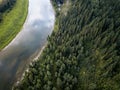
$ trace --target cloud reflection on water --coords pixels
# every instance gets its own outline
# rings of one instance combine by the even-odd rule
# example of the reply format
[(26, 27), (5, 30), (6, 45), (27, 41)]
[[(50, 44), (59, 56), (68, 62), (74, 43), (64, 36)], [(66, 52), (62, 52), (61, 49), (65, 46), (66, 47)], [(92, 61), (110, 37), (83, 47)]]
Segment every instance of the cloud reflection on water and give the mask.
[(51, 5), (50, 0), (29, 0), (29, 10), (27, 18), (22, 30), (10, 44), (4, 49), (0, 52), (0, 83), (4, 82), (1, 86), (0, 84), (0, 89), (4, 87), (10, 80), (10, 82), (15, 79), (14, 78), (18, 68), (21, 67), (20, 65), (25, 66), (26, 63), (22, 63), (27, 59), (34, 53), (44, 45), (46, 41), (47, 37), (47, 36), (51, 34), (53, 28), (55, 16), (54, 18), (54, 12)]

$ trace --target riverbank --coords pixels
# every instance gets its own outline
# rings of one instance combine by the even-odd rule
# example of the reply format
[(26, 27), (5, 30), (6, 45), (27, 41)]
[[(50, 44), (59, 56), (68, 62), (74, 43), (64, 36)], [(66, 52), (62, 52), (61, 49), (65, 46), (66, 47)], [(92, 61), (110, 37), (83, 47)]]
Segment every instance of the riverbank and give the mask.
[[(42, 61), (40, 60), (39, 60), (42, 56), (44, 52), (44, 50), (47, 50), (45, 49), (49, 47), (46, 46), (50, 45), (48, 43), (50, 42), (47, 42), (41, 49), (34, 58), (34, 60), (33, 58), (29, 65), (30, 66), (26, 68), (21, 77), (19, 77), (19, 78), (13, 86), (12, 90), (15, 90), (20, 87), (18, 86), (21, 85), (21, 84), (25, 79), (26, 74), (29, 74), (31, 72), (31, 68), (29, 67), (33, 67), (35, 63), (39, 62), (40, 61), (41, 61), (42, 64)], [(66, 6), (66, 2), (63, 7), (61, 4), (61, 7), (58, 8), (58, 7), (54, 5), (57, 5), (53, 3), (55, 2), (51, 1), (53, 8), (56, 13), (56, 18), (57, 16), (53, 29), (53, 33), (57, 33), (58, 29), (59, 21), (59, 16), (60, 18), (63, 12), (61, 13), (59, 10), (59, 8), (61, 8), (62, 11)], [(51, 34), (50, 38), (52, 36)], [(66, 10), (66, 12), (67, 12), (67, 11)], [(49, 40), (48, 39), (48, 41), (49, 41)], [(23, 88), (24, 88), (24, 87), (23, 86)]]
[(2, 20), (0, 24), (0, 51), (10, 43), (20, 31), (26, 19), (28, 11), (28, 0), (17, 0), (14, 6), (11, 10), (8, 10), (2, 14)]
[[(27, 72), (28, 73), (30, 70), (29, 66), (33, 66), (36, 61), (37, 63), (42, 54), (45, 48), (47, 47), (48, 43), (47, 41), (41, 48), (40, 50), (38, 49), (35, 53), (35, 54), (32, 55), (29, 59), (30, 62), (29, 62), (27, 66), (29, 67), (26, 67), (22, 74), (22, 76), (18, 76), (17, 82), (16, 80), (14, 84), (12, 90), (15, 90), (17, 86), (21, 83), (24, 78)], [(52, 28), (49, 29), (53, 30), (54, 29), (54, 25)], [(17, 72), (20, 73), (20, 71)], [(41, 0), (41, 2), (42, 2), (42, 1)], [(53, 7), (52, 6), (52, 8), (53, 8)], [(55, 24), (55, 21), (54, 22)], [(38, 53), (36, 53), (36, 52), (37, 52)]]
[(24, 78), (26, 73), (28, 73), (30, 70), (29, 66), (33, 66), (33, 62), (34, 63), (38, 61), (40, 56), (41, 56), (44, 49), (46, 48), (47, 44), (47, 42), (40, 50), (35, 53), (36, 54), (32, 56), (28, 59), (32, 59), (29, 64), (29, 65), (23, 72), (22, 76), (20, 78), (19, 76), (16, 82), (15, 82), (12, 88), (12, 90), (14, 90), (16, 86), (20, 84)]

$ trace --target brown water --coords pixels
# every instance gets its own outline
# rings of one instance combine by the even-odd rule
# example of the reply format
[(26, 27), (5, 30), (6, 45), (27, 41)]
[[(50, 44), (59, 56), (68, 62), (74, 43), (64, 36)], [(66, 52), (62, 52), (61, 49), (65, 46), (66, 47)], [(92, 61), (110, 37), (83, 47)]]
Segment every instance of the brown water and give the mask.
[[(54, 12), (52, 6), (50, 2), (50, 0), (29, 0), (29, 6), (28, 15), (25, 23), (22, 30), (21, 31), (11, 43), (5, 48), (0, 52), (0, 90), (10, 90), (13, 83), (14, 82), (20, 77), (25, 69), (29, 64), (31, 59), (34, 58), (35, 54), (36, 56), (40, 50), (45, 44), (47, 42), (47, 38), (52, 32), (52, 31), (54, 24)], [(31, 57), (32, 56), (34, 57)]]

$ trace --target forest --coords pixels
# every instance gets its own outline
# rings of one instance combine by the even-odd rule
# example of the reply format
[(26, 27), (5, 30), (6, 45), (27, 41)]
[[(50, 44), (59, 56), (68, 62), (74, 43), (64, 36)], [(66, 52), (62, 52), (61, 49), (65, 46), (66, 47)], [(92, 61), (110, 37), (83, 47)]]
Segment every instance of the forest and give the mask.
[[(47, 46), (44, 50), (39, 59), (40, 60), (34, 61), (30, 66), (29, 64), (29, 69), (28, 73), (26, 70), (24, 78), (18, 85), (14, 86), (14, 90), (119, 90), (120, 88), (120, 0), (69, 0), (71, 3), (67, 12), (67, 14), (63, 14), (61, 11), (57, 11), (57, 4), (56, 0), (52, 0), (54, 7), (56, 11), (56, 23), (55, 25), (56, 27), (51, 36), (48, 36), (48, 42)], [(66, 3), (66, 1), (63, 2)]]

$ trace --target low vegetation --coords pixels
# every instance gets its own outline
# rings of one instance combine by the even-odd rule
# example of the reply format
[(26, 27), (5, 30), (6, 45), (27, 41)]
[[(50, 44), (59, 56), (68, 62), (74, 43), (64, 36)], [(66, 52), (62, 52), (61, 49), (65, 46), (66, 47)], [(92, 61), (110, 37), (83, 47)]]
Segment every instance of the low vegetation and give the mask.
[(118, 0), (71, 0), (71, 4), (72, 4), (69, 9), (66, 16), (63, 14), (59, 14), (58, 26), (57, 30), (53, 31), (52, 35), (48, 38), (48, 44), (38, 61), (34, 62), (33, 63), (33, 64), (29, 66), (29, 70), (30, 71), (26, 72), (24, 79), (21, 81), (22, 82), (15, 87), (14, 86), (14, 90), (119, 90), (120, 88), (120, 1)]
[(9, 44), (18, 33), (21, 29), (26, 18), (28, 9), (28, 0), (15, 0), (17, 1), (13, 0), (8, 0), (10, 1), (6, 0), (2, 0), (5, 1), (7, 1), (3, 3), (2, 1), (2, 7), (0, 7), (0, 50), (2, 50), (5, 46)]

